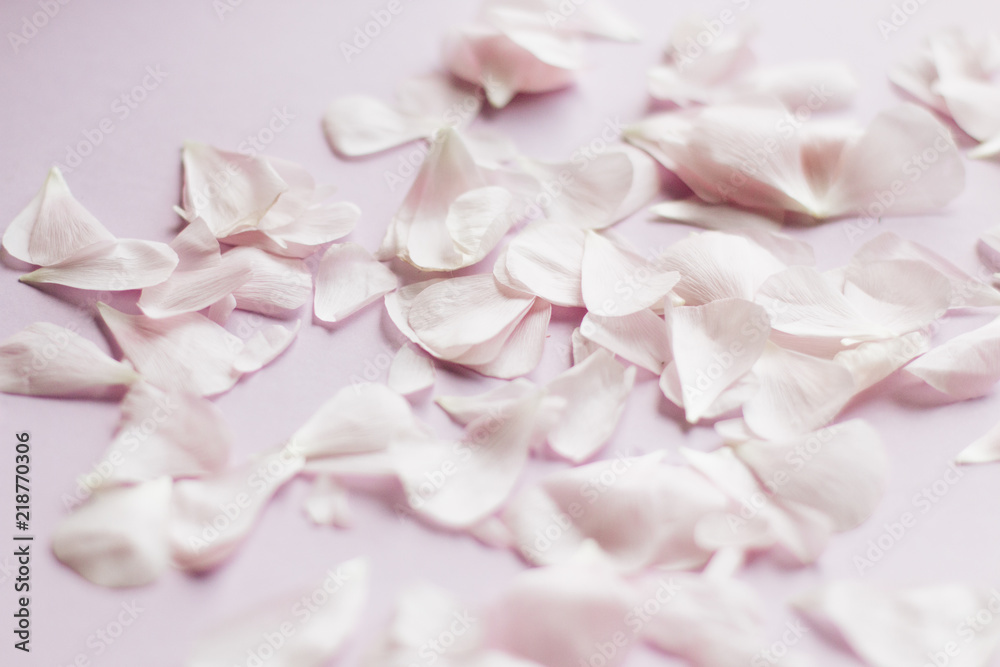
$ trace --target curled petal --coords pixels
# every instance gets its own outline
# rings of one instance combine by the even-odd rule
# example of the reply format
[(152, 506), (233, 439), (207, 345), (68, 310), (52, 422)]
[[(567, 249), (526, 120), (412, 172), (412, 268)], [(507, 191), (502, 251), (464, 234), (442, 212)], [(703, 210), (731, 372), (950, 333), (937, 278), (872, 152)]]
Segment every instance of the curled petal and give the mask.
[(72, 195), (59, 169), (54, 167), (50, 171), (43, 186), (29, 204), (5, 230), (2, 241), (3, 248), (15, 258), (29, 264), (44, 266), (54, 265), (67, 260), (82, 249), (97, 243), (114, 241), (115, 237), (96, 220)]

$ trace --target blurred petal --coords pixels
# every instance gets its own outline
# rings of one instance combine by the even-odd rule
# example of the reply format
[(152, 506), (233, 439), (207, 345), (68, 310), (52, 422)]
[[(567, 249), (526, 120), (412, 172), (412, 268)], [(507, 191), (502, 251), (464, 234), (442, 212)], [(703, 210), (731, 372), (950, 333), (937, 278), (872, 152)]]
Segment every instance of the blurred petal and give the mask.
[(167, 539), (167, 524), (171, 499), (171, 483), (169, 478), (164, 477), (145, 483), (102, 490), (60, 522), (52, 534), (52, 549), (56, 558), (88, 580), (100, 586), (113, 587), (141, 586), (151, 583), (166, 571), (170, 561)]

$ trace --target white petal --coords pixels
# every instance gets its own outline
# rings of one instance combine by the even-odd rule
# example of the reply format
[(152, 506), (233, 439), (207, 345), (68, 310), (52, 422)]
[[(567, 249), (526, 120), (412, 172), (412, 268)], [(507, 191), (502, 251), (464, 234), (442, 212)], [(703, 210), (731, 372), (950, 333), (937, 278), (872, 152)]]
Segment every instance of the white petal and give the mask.
[(631, 572), (658, 565), (671, 569), (700, 567), (711, 554), (695, 542), (695, 526), (704, 515), (726, 508), (726, 498), (707, 480), (687, 467), (663, 465), (661, 452), (640, 457), (617, 457), (549, 474), (538, 485), (526, 488), (510, 502), (503, 515), (503, 520), (510, 527), (518, 550), (532, 564), (566, 563), (572, 560), (590, 539), (616, 567)]
[(505, 379), (522, 376), (532, 371), (538, 364), (542, 357), (552, 310), (552, 304), (537, 298), (532, 305), (506, 338), (497, 355), (485, 363), (476, 363), (466, 362), (467, 355), (479, 353), (471, 351), (455, 360), (484, 375)]
[(502, 108), (519, 92), (537, 93), (560, 89), (569, 85), (575, 80), (575, 70), (582, 66), (580, 41), (575, 35), (560, 35), (549, 30), (546, 25), (533, 25), (501, 31), (491, 27), (473, 25), (457, 30), (445, 39), (444, 65), (460, 79), (482, 86), (491, 105), (496, 108)]
[[(929, 656), (940, 656), (952, 666), (987, 665), (1000, 643), (1000, 624), (977, 625), (978, 632), (971, 632), (969, 619), (992, 606), (995, 594), (956, 584), (938, 585), (930, 587), (888, 589), (864, 582), (843, 580), (831, 582), (800, 597), (792, 604), (815, 626), (838, 641), (846, 644), (867, 665), (924, 665), (930, 662)], [(952, 661), (943, 651), (950, 645), (959, 645), (960, 651)], [(968, 639), (958, 643), (965, 635), (963, 628), (969, 630)]]
[(507, 405), (500, 415), (489, 414), (473, 421), (467, 426), (462, 441), (454, 447), (450, 444), (428, 448), (423, 454), (400, 461), (400, 476), (411, 508), (419, 514), (437, 524), (451, 528), (470, 527), (498, 510), (508, 498), (522, 472), (530, 451), (541, 439), (538, 433), (538, 420), (543, 417), (543, 396), (540, 391)]
[(580, 228), (568, 224), (541, 222), (527, 227), (512, 240), (496, 264), (502, 265), (512, 282), (512, 287), (539, 296), (556, 305), (567, 306), (584, 306), (581, 288), (581, 275), (585, 235)]
[(245, 345), (242, 341), (200, 314), (190, 313), (163, 319), (154, 319), (139, 315), (127, 315), (99, 302), (99, 313), (125, 356), (148, 381), (162, 389), (188, 391), (202, 395), (213, 395), (229, 390), (243, 373), (236, 368), (236, 360)]
[(681, 276), (678, 272), (663, 269), (629, 249), (618, 245), (604, 236), (587, 230), (582, 265), (582, 282), (583, 300), (589, 312), (599, 316), (618, 317), (632, 314), (658, 304), (677, 283)]
[(914, 358), (927, 352), (930, 348), (929, 338), (925, 333), (918, 331), (903, 336), (863, 343), (854, 348), (838, 352), (834, 357), (834, 361), (842, 365), (849, 370), (854, 380), (856, 391), (861, 392), (884, 379), (908, 363)]
[[(321, 581), (270, 601), (238, 616), (202, 636), (195, 646), (193, 655), (186, 664), (190, 667), (229, 667), (243, 662), (266, 646), (273, 650), (266, 663), (270, 667), (322, 667), (343, 651), (344, 647), (353, 637), (360, 622), (369, 591), (369, 566), (366, 560), (359, 558), (341, 564), (328, 570)], [(267, 641), (281, 637), (278, 647)], [(305, 607), (303, 600), (312, 601)]]
[(955, 462), (961, 464), (989, 463), (1000, 460), (1000, 425), (992, 427), (989, 431), (966, 447), (956, 456)]
[(939, 391), (961, 401), (988, 394), (1000, 378), (1000, 318), (988, 324), (956, 337), (934, 348), (905, 367), (907, 372), (919, 378)]
[(848, 64), (842, 61), (829, 60), (825, 61), (805, 61), (755, 69), (740, 80), (736, 87), (738, 94), (752, 96), (769, 96), (777, 98), (794, 113), (802, 109), (826, 111), (846, 107), (853, 101), (859, 85), (858, 81)]
[(849, 371), (838, 363), (783, 349), (769, 342), (752, 371), (760, 383), (760, 391), (744, 404), (744, 418), (752, 431), (762, 438), (773, 439), (789, 438), (817, 429), (833, 419), (855, 392), (853, 379)]
[(647, 309), (622, 317), (603, 317), (587, 313), (580, 326), (580, 331), (583, 336), (619, 356), (658, 375), (672, 358), (666, 325), (662, 319), (651, 311)]
[[(164, 392), (146, 383), (140, 382), (133, 386), (123, 399), (121, 406), (121, 418), (115, 438), (96, 467), (102, 474), (104, 485), (149, 481), (162, 476), (179, 477), (195, 477), (218, 472), (225, 467), (232, 446), (233, 436), (224, 421), (221, 411), (212, 403), (202, 398), (179, 392)], [(111, 469), (109, 474), (103, 474), (104, 469)]]
[(482, 99), (446, 75), (434, 74), (404, 81), (397, 92), (398, 102), (394, 107), (366, 95), (350, 95), (335, 100), (324, 113), (324, 129), (331, 144), (338, 152), (349, 156), (366, 155), (418, 139), (430, 137), (440, 126), (462, 124), (478, 115)]
[(386, 266), (378, 262), (361, 246), (351, 243), (332, 245), (323, 255), (317, 277), (315, 299), (315, 314), (321, 321), (336, 322), (342, 320), (396, 288), (398, 279)]
[(764, 350), (770, 333), (770, 324), (767, 313), (761, 306), (739, 299), (722, 299), (700, 306), (675, 308), (669, 311), (669, 322), (674, 364), (683, 393), (683, 405), (687, 422), (695, 423), (704, 416), (723, 393), (751, 369)]
[(431, 271), (450, 271), (477, 263), (491, 251), (516, 219), (509, 210), (512, 200), (508, 191), (491, 183), (486, 172), (478, 166), (457, 132), (452, 128), (445, 127), (438, 133), (400, 209), (392, 219), (377, 256), (383, 260), (395, 255), (422, 270)]
[(252, 267), (231, 262), (227, 264), (186, 271), (176, 271), (163, 283), (144, 289), (138, 304), (145, 315), (154, 318), (162, 318), (201, 310), (225, 299), (249, 280), (252, 274)]
[(831, 518), (834, 530), (841, 531), (853, 529), (865, 521), (875, 510), (885, 491), (887, 481), (888, 461), (885, 449), (877, 432), (864, 420), (850, 420), (791, 440), (777, 441), (750, 440), (733, 446), (736, 454), (753, 472), (777, 500), (805, 505), (822, 512)]
[(63, 519), (52, 534), (52, 551), (60, 561), (90, 581), (101, 586), (118, 587), (140, 586), (154, 582), (168, 567), (170, 559), (167, 537), (167, 524), (171, 499), (170, 478), (164, 477), (143, 484), (106, 489), (96, 494), (85, 504)]
[[(454, 358), (462, 355), (474, 347), (503, 336), (500, 345), (532, 306), (535, 300), (532, 296), (512, 291), (497, 284), (491, 274), (477, 274), (443, 281), (427, 287), (414, 298), (407, 320), (422, 346), (430, 352), (443, 358)], [(483, 364), (495, 357), (495, 353), (482, 360)], [(476, 363), (470, 359), (467, 363)]]
[(202, 143), (187, 141), (184, 145), (182, 157), (184, 168), (184, 207), (189, 219), (201, 217), (217, 238), (223, 238), (237, 233), (255, 229), (281, 195), (291, 188), (265, 157), (254, 157), (217, 149)]
[[(497, 648), (549, 667), (577, 667), (588, 662), (595, 654), (596, 647), (622, 631), (624, 619), (636, 601), (635, 592), (625, 581), (604, 567), (580, 565), (542, 568), (524, 571), (515, 578), (499, 598), (490, 605), (486, 612), (486, 622), (491, 632), (491, 644)], [(617, 647), (616, 660), (624, 660), (630, 645)]]
[(1000, 291), (976, 279), (927, 247), (905, 239), (891, 232), (886, 232), (866, 243), (857, 251), (852, 259), (852, 265), (882, 260), (919, 260), (925, 262), (950, 280), (952, 287), (951, 299), (948, 305), (951, 308), (1000, 305)]
[(483, 393), (471, 396), (467, 395), (439, 396), (434, 400), (452, 419), (463, 426), (485, 415), (505, 410), (510, 405), (537, 391), (537, 387), (530, 380), (519, 378), (508, 382), (498, 384), (495, 388)]
[(312, 276), (308, 265), (300, 259), (277, 257), (257, 248), (243, 247), (233, 249), (222, 256), (222, 267), (240, 266), (245, 268), (249, 274), (248, 280), (234, 290), (233, 294), (237, 302), (237, 308), (272, 316), (301, 307), (309, 301), (312, 294)]
[(566, 406), (559, 421), (547, 436), (549, 444), (558, 455), (572, 462), (577, 463), (589, 459), (604, 445), (611, 436), (619, 421), (635, 379), (635, 367), (625, 368), (606, 350), (599, 350), (585, 360), (562, 373), (546, 385), (548, 392), (565, 400)]
[(662, 202), (650, 207), (650, 212), (665, 219), (708, 229), (723, 231), (731, 231), (749, 228), (773, 231), (781, 228), (781, 221), (762, 213), (730, 206), (708, 204), (697, 198), (689, 198)]
[(27, 283), (49, 283), (69, 286), (78, 289), (104, 291), (120, 291), (144, 288), (162, 283), (169, 278), (178, 262), (177, 254), (167, 244), (131, 239), (126, 239), (92, 244), (58, 263), (50, 264), (20, 277), (20, 281)]
[(405, 343), (394, 357), (389, 369), (387, 384), (389, 388), (403, 395), (414, 394), (433, 386), (436, 376), (434, 363), (432, 359), (410, 343)]
[[(866, 129), (863, 136), (844, 150), (839, 169), (840, 177), (827, 196), (831, 212), (848, 214), (866, 211), (872, 217), (873, 204), (881, 204), (884, 211), (892, 215), (920, 213), (937, 209), (952, 201), (965, 187), (965, 171), (961, 156), (948, 129), (928, 111), (912, 104), (905, 104), (878, 115)], [(913, 155), (919, 155), (925, 151), (933, 153), (935, 158), (911, 164)], [(893, 184), (902, 181), (902, 192), (893, 189)], [(891, 204), (881, 200), (891, 198)]]
[(43, 266), (58, 264), (85, 248), (95, 243), (115, 241), (115, 237), (98, 222), (72, 195), (59, 169), (54, 167), (50, 171), (43, 186), (29, 204), (11, 223), (4, 232), (2, 244), (10, 255), (26, 263)]
[(323, 404), (319, 409), (291, 438), (298, 452), (308, 459), (320, 457), (372, 452), (387, 449), (393, 442), (429, 438), (426, 428), (416, 420), (408, 402), (395, 392), (384, 386), (376, 384), (365, 383), (343, 388)]
[(241, 374), (253, 373), (269, 364), (284, 352), (296, 338), (302, 322), (297, 320), (291, 330), (279, 325), (268, 325), (255, 332), (245, 343), (236, 356), (233, 362), (234, 369)]
[(772, 275), (785, 269), (786, 265), (772, 254), (749, 239), (740, 236), (718, 232), (707, 232), (690, 236), (671, 246), (657, 263), (660, 268), (678, 271), (682, 277), (674, 290), (689, 305), (701, 305), (716, 299), (739, 298), (752, 301), (761, 285)]
[(59, 397), (87, 397), (100, 398), (112, 396), (115, 388), (132, 384), (139, 379), (139, 375), (128, 365), (114, 360), (92, 343), (72, 331), (50, 323), (38, 322), (0, 342), (0, 389), (3, 393)]
[(643, 607), (655, 610), (653, 614), (635, 615), (634, 625), (646, 620), (640, 628), (642, 638), (660, 650), (685, 659), (689, 664), (701, 667), (728, 667), (741, 664), (751, 664), (764, 644), (765, 616), (762, 602), (755, 590), (744, 583), (733, 579), (716, 579), (703, 575), (674, 573), (657, 577), (648, 576), (643, 583)]
[(277, 491), (303, 468), (304, 458), (292, 447), (285, 448), (265, 455), (244, 465), (205, 477), (176, 481), (174, 487), (170, 524), (170, 540), (173, 560), (176, 566), (187, 571), (202, 572), (212, 568), (231, 556), (249, 534), (266, 505)]

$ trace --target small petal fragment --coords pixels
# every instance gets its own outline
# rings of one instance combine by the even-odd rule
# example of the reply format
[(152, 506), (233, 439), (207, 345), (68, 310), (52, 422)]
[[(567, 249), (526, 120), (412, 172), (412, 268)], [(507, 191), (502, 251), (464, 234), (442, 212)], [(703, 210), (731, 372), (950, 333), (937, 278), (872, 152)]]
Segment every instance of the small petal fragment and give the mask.
[(332, 245), (324, 254), (318, 270), (314, 302), (315, 314), (319, 319), (329, 322), (338, 322), (378, 299), (397, 287), (397, 278), (389, 268), (377, 261), (361, 246), (351, 243)]
[(956, 337), (932, 349), (905, 367), (906, 372), (919, 378), (937, 390), (957, 400), (965, 400), (987, 395), (1000, 378), (1000, 318), (988, 324)]

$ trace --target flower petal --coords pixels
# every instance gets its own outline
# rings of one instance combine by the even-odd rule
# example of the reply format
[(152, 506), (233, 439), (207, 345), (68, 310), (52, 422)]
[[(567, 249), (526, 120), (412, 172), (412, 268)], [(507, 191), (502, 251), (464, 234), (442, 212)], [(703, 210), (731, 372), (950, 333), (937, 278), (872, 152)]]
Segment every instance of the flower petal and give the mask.
[[(813, 625), (834, 639), (845, 643), (864, 663), (874, 665), (916, 665), (928, 663), (928, 657), (941, 653), (964, 635), (957, 629), (968, 628), (969, 619), (989, 607), (993, 599), (990, 593), (955, 584), (937, 585), (932, 587), (888, 589), (859, 581), (832, 581), (798, 598), (793, 604)], [(987, 664), (1000, 643), (1000, 625), (986, 624), (961, 644), (961, 659), (954, 664), (972, 665)]]
[(151, 583), (166, 571), (170, 561), (167, 539), (167, 527), (171, 498), (171, 483), (169, 478), (164, 477), (141, 484), (105, 489), (93, 495), (88, 502), (63, 519), (52, 534), (52, 548), (56, 558), (88, 580), (101, 586), (114, 587), (140, 586)]
[(888, 471), (888, 457), (878, 433), (865, 421), (856, 419), (827, 427), (813, 433), (782, 441), (750, 440), (733, 446), (736, 456), (749, 467), (775, 498), (783, 503), (794, 503), (808, 506), (830, 516), (834, 530), (845, 531), (857, 527), (874, 512), (885, 491)]
[[(359, 558), (338, 565), (328, 570), (322, 581), (272, 600), (239, 616), (208, 632), (198, 640), (191, 658), (186, 664), (190, 667), (226, 667), (243, 662), (250, 655), (255, 655), (262, 645), (272, 647), (273, 653), (267, 661), (268, 667), (320, 667), (327, 664), (341, 652), (358, 627), (369, 592), (369, 566), (366, 560)], [(265, 642), (271, 637), (281, 637), (281, 644), (276, 647)], [(308, 608), (304, 607), (302, 600), (310, 600)]]
[(420, 392), (434, 385), (436, 374), (433, 360), (411, 343), (407, 343), (402, 346), (394, 357), (389, 369), (387, 384), (389, 388), (404, 396)]
[(965, 400), (987, 395), (1000, 378), (1000, 318), (988, 324), (956, 337), (922, 355), (905, 367), (906, 372), (919, 378), (939, 391), (958, 400)]
[(618, 317), (632, 314), (659, 304), (680, 279), (679, 272), (663, 269), (629, 249), (621, 246), (598, 233), (587, 230), (582, 265), (582, 283), (583, 300), (589, 312), (599, 316)]
[(44, 266), (20, 277), (22, 283), (47, 283), (63, 285), (78, 289), (104, 291), (121, 291), (144, 288), (162, 283), (170, 277), (178, 262), (177, 254), (166, 244), (141, 240), (123, 239), (92, 244), (60, 262)]
[(548, 443), (558, 455), (574, 463), (579, 463), (592, 457), (610, 438), (620, 419), (628, 396), (633, 386), (636, 372), (634, 367), (625, 368), (606, 350), (600, 349), (585, 360), (562, 373), (546, 385), (548, 393), (566, 400), (566, 407), (559, 421), (547, 434)]
[(672, 357), (665, 321), (648, 309), (621, 317), (604, 317), (587, 313), (580, 326), (581, 335), (617, 355), (639, 366), (659, 375)]
[(711, 407), (722, 394), (753, 367), (766, 346), (771, 327), (767, 312), (763, 307), (741, 299), (722, 299), (700, 306), (675, 308), (669, 311), (669, 322), (674, 364), (683, 393), (683, 405), (687, 422), (695, 423), (705, 416)]
[(333, 244), (324, 254), (318, 270), (314, 303), (315, 314), (319, 319), (329, 322), (337, 322), (347, 317), (396, 288), (398, 280), (389, 268), (375, 260), (363, 247), (353, 243)]
[(115, 388), (130, 385), (141, 377), (128, 364), (116, 361), (91, 342), (72, 331), (50, 323), (38, 322), (0, 342), (0, 391), (5, 393), (42, 396), (103, 398), (113, 396)]
[(174, 485), (169, 533), (173, 560), (176, 566), (187, 571), (202, 572), (211, 569), (230, 557), (248, 536), (266, 505), (277, 491), (303, 468), (304, 460), (294, 448), (289, 446), (262, 456), (241, 466), (196, 479), (178, 480)]
[(853, 379), (849, 371), (835, 362), (781, 348), (769, 342), (752, 370), (760, 384), (760, 391), (744, 404), (744, 417), (750, 429), (760, 437), (768, 439), (786, 439), (817, 429), (832, 420), (854, 394), (855, 390)]
[(409, 403), (397, 393), (380, 384), (363, 383), (341, 389), (320, 408), (291, 438), (297, 451), (307, 459), (373, 452), (386, 449), (394, 442), (431, 438), (429, 432), (414, 416)]
[(11, 223), (4, 232), (2, 244), (10, 255), (28, 264), (47, 266), (60, 263), (85, 248), (96, 243), (114, 241), (115, 237), (96, 220), (72, 195), (59, 169), (54, 166), (50, 171), (43, 186), (29, 204)]
[[(115, 438), (102, 457), (102, 461), (111, 472), (103, 476), (103, 484), (111, 485), (147, 481), (162, 477), (194, 477), (220, 472), (226, 465), (234, 439), (224, 420), (221, 411), (211, 402), (199, 397), (177, 392), (167, 393), (141, 381), (131, 388), (121, 403), (121, 417)], [(106, 467), (98, 464), (97, 468), (100, 472)]]

